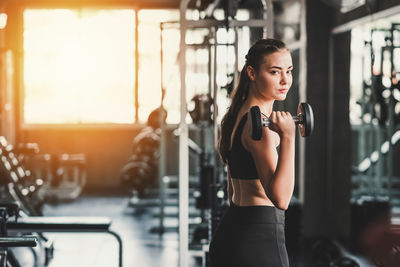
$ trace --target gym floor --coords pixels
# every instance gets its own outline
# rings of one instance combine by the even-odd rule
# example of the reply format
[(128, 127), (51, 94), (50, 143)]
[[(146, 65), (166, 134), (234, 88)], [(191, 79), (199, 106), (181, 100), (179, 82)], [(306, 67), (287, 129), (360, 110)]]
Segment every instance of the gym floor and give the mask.
[[(107, 195), (90, 193), (86, 193), (73, 202), (51, 205), (47, 204), (44, 208), (44, 215), (49, 216), (104, 216), (113, 219), (111, 229), (119, 234), (123, 241), (123, 265), (131, 267), (135, 266), (146, 267), (169, 267), (178, 266), (178, 235), (176, 231), (167, 232), (162, 235), (151, 233), (151, 229), (158, 226), (159, 221), (157, 217), (158, 208), (148, 208), (144, 209), (132, 208), (128, 206), (129, 197), (113, 194)], [(118, 267), (118, 244), (113, 236), (102, 233), (79, 233), (75, 234), (69, 233), (45, 234), (54, 241), (54, 257), (49, 266), (54, 267)], [(187, 267), (201, 267), (201, 261), (198, 254), (197, 259), (194, 251), (189, 258), (190, 265)], [(165, 227), (177, 227), (178, 223), (177, 218), (166, 218)], [(363, 258), (357, 257), (361, 267), (374, 267)], [(304, 263), (296, 262), (295, 266), (308, 266)]]
[[(150, 233), (150, 229), (157, 226), (159, 220), (153, 215), (157, 213), (157, 208), (149, 208), (142, 212), (128, 207), (128, 197), (111, 195), (109, 196), (90, 194), (85, 194), (73, 202), (54, 205), (46, 205), (44, 208), (44, 214), (48, 216), (103, 216), (112, 218), (112, 222), (111, 229), (119, 234), (123, 241), (123, 260), (124, 266), (154, 267), (155, 266), (164, 267), (178, 266), (178, 236), (177, 232), (168, 232), (161, 235)], [(118, 246), (117, 242), (113, 236), (102, 233), (93, 233), (89, 234), (83, 233), (74, 234), (69, 233), (45, 234), (54, 240), (55, 249), (54, 253), (54, 257), (49, 266), (52, 267), (109, 267), (118, 266)], [(190, 267), (201, 266), (201, 262), (196, 260), (195, 256), (190, 256)], [(166, 225), (177, 225), (177, 218), (170, 218), (166, 221)]]

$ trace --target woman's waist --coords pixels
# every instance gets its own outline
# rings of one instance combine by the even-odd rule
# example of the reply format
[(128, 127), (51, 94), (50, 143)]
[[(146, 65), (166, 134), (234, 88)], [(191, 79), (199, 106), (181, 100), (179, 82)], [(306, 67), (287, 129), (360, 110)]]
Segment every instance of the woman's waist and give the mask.
[(238, 206), (274, 206), (272, 201), (268, 197), (260, 181), (258, 180), (251, 183), (249, 182), (245, 183), (241, 182), (240, 184), (236, 184), (236, 180), (233, 184), (232, 201)]
[(238, 205), (232, 202), (226, 214), (227, 219), (234, 221), (232, 222), (245, 223), (264, 223), (285, 224), (285, 211), (275, 207), (276, 206), (264, 205)]
[(247, 194), (246, 195), (233, 193), (232, 196), (232, 201), (238, 206), (274, 206), (271, 200), (267, 197), (265, 193), (261, 193)]

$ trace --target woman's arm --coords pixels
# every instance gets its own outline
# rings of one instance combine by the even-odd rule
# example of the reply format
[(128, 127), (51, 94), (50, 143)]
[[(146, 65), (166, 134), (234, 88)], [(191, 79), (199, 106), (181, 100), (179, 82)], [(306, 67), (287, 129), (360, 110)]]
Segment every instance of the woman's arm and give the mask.
[[(263, 126), (263, 134), (260, 141), (256, 141), (252, 140), (248, 132), (244, 130), (242, 136), (245, 146), (252, 155), (259, 175), (265, 191), (268, 197), (274, 204), (278, 208), (286, 210), (288, 207), (294, 190), (295, 170), (294, 171), (295, 162), (294, 158), (295, 152), (295, 125), (292, 118), (288, 119), (286, 115), (276, 117), (276, 113), (272, 113), (271, 119), (275, 125), (269, 128)], [(280, 137), (280, 148), (279, 157), (276, 149), (277, 144), (276, 139), (276, 135), (270, 128), (277, 132)]]

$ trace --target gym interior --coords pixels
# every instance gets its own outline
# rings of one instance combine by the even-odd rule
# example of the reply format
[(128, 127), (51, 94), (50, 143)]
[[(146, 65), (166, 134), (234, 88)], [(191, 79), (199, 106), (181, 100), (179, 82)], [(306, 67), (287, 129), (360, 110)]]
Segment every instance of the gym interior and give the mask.
[(299, 103), (308, 103), (312, 108), (307, 137), (301, 132), (296, 133), (295, 190), (289, 207), (285, 212), (286, 245), (291, 266), (380, 267), (400, 267), (400, 2), (395, 0), (59, 0), (0, 0), (0, 229), (0, 266), (83, 266), (197, 267), (209, 266), (208, 247), (214, 230), (228, 206), (227, 189), (227, 169), (221, 162), (218, 152), (221, 119), (230, 104), (230, 94), (236, 85), (249, 47), (259, 38), (275, 38), (284, 41), (291, 52), (294, 66), (292, 86), (285, 101), (275, 103), (274, 109), (297, 115)]

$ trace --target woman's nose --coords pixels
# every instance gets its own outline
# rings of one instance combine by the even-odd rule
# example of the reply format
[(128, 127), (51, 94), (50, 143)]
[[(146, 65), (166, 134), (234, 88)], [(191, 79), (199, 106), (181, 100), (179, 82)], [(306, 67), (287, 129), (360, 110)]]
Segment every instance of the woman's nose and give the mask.
[(281, 78), (281, 84), (287, 84), (288, 80), (287, 74), (286, 73), (282, 73)]

